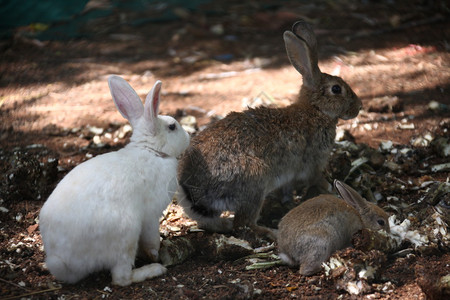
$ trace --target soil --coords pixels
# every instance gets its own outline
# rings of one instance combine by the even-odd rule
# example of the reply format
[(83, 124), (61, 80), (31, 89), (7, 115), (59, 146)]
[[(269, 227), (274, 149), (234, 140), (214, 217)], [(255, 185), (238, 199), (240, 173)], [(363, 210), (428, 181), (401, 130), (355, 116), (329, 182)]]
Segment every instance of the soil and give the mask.
[[(442, 152), (448, 144), (450, 121), (450, 27), (449, 8), (445, 1), (383, 1), (381, 5), (367, 1), (317, 1), (311, 4), (295, 1), (265, 1), (259, 2), (215, 1), (196, 12), (184, 12), (178, 21), (147, 23), (132, 27), (128, 21), (143, 16), (145, 12), (120, 11), (85, 26), (90, 37), (63, 41), (39, 41), (24, 37), (22, 27), (11, 40), (0, 41), (0, 167), (2, 179), (0, 198), (0, 298), (49, 299), (251, 299), (361, 299), (443, 299), (450, 294), (450, 286), (439, 283), (441, 277), (450, 273), (449, 244), (447, 240), (449, 193), (435, 193), (426, 187), (429, 182), (444, 183), (449, 180), (449, 166), (440, 171), (434, 171), (433, 166), (449, 163), (449, 157)], [(109, 272), (96, 273), (74, 285), (57, 282), (44, 266), (44, 252), (38, 226), (38, 214), (45, 200), (62, 177), (75, 166), (96, 155), (119, 149), (129, 141), (126, 122), (116, 110), (108, 90), (107, 76), (114, 73), (124, 76), (143, 99), (157, 78), (163, 82), (161, 113), (177, 117), (192, 116), (196, 118), (193, 132), (232, 111), (242, 111), (248, 105), (263, 103), (284, 107), (296, 99), (302, 80), (286, 57), (282, 35), (300, 17), (314, 23), (319, 45), (320, 68), (324, 72), (338, 75), (346, 80), (363, 102), (363, 108), (357, 118), (339, 122), (338, 129), (361, 150), (346, 156), (352, 163), (367, 150), (381, 154), (381, 164), (371, 160), (371, 170), (362, 169), (346, 178), (353, 182), (365, 182), (373, 195), (380, 195), (378, 204), (401, 220), (410, 218), (412, 229), (424, 232), (431, 216), (438, 211), (442, 216), (444, 233), (420, 248), (406, 241), (396, 253), (387, 253), (375, 279), (368, 281), (369, 288), (358, 295), (352, 294), (324, 272), (308, 277), (298, 275), (298, 270), (279, 265), (264, 269), (248, 270), (249, 260), (232, 257), (216, 257), (199, 249), (182, 263), (168, 268), (167, 275), (126, 287), (112, 286)], [(177, 204), (171, 204), (161, 224), (161, 234), (164, 239), (174, 239), (180, 236), (193, 240), (208, 238), (212, 233), (194, 231), (195, 223), (183, 215)], [(263, 210), (261, 222), (272, 225), (287, 211), (270, 205)], [(338, 145), (330, 162), (330, 177), (342, 170)], [(270, 246), (269, 240), (252, 240), (252, 247)], [(142, 265), (146, 260), (137, 260), (136, 265)], [(379, 148), (391, 142), (392, 147)]]

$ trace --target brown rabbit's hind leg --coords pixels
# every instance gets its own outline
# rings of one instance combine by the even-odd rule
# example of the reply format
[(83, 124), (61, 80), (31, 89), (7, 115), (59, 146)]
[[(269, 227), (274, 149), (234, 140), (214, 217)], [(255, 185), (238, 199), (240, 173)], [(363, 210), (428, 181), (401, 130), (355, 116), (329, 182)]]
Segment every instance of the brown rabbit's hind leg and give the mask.
[(221, 218), (221, 211), (217, 211), (217, 210), (210, 207), (204, 207), (200, 205), (194, 205), (191, 201), (186, 195), (182, 187), (178, 189), (177, 199), (178, 203), (183, 209), (186, 215), (190, 218), (196, 221), (199, 228), (202, 229), (213, 232), (226, 233), (231, 232), (233, 228), (233, 223), (231, 219), (225, 218)]
[(278, 254), (279, 258), (286, 264), (291, 267), (293, 267), (299, 264), (296, 264), (292, 257), (291, 257), (287, 254), (281, 252), (281, 253)]
[(221, 217), (221, 212), (215, 211), (209, 211), (207, 215), (202, 214), (197, 212), (193, 209), (189, 207), (184, 207), (184, 211), (186, 212), (189, 217), (196, 221), (199, 228), (202, 229), (213, 232), (224, 233), (228, 233), (232, 231), (233, 227), (233, 222), (231, 218)]
[(222, 217), (218, 216), (212, 217), (203, 217), (203, 216), (195, 219), (197, 222), (199, 228), (204, 229), (208, 231), (222, 233), (228, 233), (232, 231), (233, 227), (233, 223), (232, 219)]
[(317, 262), (309, 262), (311, 263), (306, 263), (301, 265), (299, 271), (300, 274), (306, 276), (314, 275), (320, 271), (321, 271), (321, 262), (320, 264)]
[(262, 226), (254, 224), (252, 225), (250, 225), (250, 227), (257, 235), (266, 237), (272, 241), (276, 241), (277, 237), (277, 230)]
[(308, 186), (305, 193), (303, 197), (303, 201), (308, 199), (313, 198), (321, 194), (328, 194), (332, 193), (332, 185), (327, 181), (323, 175), (324, 174), (321, 174), (317, 175), (317, 179)]
[(299, 272), (301, 275), (308, 276), (312, 275), (321, 271), (322, 269), (322, 263), (328, 258), (327, 249), (323, 249), (309, 250), (313, 252), (311, 254), (311, 252), (302, 257), (301, 260)]
[(309, 236), (304, 236), (304, 239), (300, 242), (302, 242), (302, 247), (301, 252), (299, 256), (300, 266), (299, 274), (307, 276), (317, 273), (322, 270), (322, 263), (326, 261), (331, 255), (332, 242), (327, 236), (327, 232), (319, 231)]
[(237, 211), (236, 209), (233, 225), (233, 229), (236, 230), (245, 226), (250, 227), (257, 235), (261, 236), (265, 236), (274, 241), (277, 239), (277, 230), (262, 226), (258, 225), (257, 226), (257, 222), (264, 199), (262, 196), (259, 201), (256, 205), (254, 201), (247, 201), (249, 200), (238, 202), (242, 205)]

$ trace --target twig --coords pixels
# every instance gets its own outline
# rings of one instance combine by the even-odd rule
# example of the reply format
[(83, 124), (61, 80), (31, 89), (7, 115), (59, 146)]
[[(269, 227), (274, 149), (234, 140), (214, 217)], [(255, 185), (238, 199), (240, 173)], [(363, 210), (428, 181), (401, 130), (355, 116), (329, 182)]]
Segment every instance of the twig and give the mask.
[(109, 295), (107, 296), (112, 295), (108, 292), (104, 291), (97, 289), (97, 293), (98, 292), (104, 295)]
[(50, 289), (38, 291), (28, 293), (20, 295), (7, 297), (2, 299), (2, 300), (6, 300), (15, 299), (26, 297), (35, 295), (45, 293), (54, 291), (59, 290), (62, 288), (60, 287), (55, 287)]
[(266, 252), (262, 253), (256, 253), (246, 256), (239, 258), (236, 260), (234, 261), (237, 262), (244, 260), (255, 258), (268, 258), (279, 259), (279, 257), (272, 252)]
[(352, 166), (347, 176), (345, 177), (344, 182), (346, 181), (353, 172), (361, 166), (369, 161), (369, 159), (365, 157), (361, 157), (352, 162)]
[(257, 248), (254, 249), (254, 252), (257, 253), (265, 253), (275, 249), (276, 248), (274, 243), (270, 244), (270, 245)]
[(281, 259), (277, 259), (279, 260), (254, 263), (251, 265), (245, 267), (246, 271), (247, 270), (264, 269), (284, 264), (282, 260)]
[(1, 278), (0, 277), (0, 281), (4, 282), (22, 289), (26, 291), (30, 291), (29, 290), (15, 283), (5, 280)]

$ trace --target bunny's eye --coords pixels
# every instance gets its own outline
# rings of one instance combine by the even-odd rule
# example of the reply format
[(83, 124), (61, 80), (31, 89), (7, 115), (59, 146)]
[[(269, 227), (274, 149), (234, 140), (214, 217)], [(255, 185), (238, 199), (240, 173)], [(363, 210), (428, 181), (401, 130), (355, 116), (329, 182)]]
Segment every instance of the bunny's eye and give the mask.
[(384, 226), (385, 225), (385, 221), (383, 219), (379, 219), (378, 221), (377, 219), (377, 223), (381, 226)]
[(341, 94), (342, 90), (340, 86), (338, 85), (333, 85), (331, 88), (331, 92), (334, 94)]
[(168, 126), (169, 130), (174, 131), (176, 128), (176, 124), (174, 123), (172, 124), (171, 124)]

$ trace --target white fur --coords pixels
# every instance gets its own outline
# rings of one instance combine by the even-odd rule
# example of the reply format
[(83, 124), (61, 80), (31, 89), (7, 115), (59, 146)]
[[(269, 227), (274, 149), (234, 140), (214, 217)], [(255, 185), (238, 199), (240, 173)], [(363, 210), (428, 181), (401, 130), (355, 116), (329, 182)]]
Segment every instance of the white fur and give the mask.
[[(120, 112), (129, 120), (134, 129), (131, 141), (126, 147), (118, 151), (100, 155), (76, 167), (59, 183), (42, 208), (40, 214), (40, 229), (47, 257), (46, 262), (48, 269), (56, 278), (70, 283), (74, 283), (93, 272), (104, 269), (111, 271), (114, 284), (125, 285), (163, 274), (166, 270), (161, 264), (153, 264), (132, 270), (136, 254), (139, 246), (150, 256), (156, 259), (160, 244), (159, 219), (163, 211), (170, 202), (177, 187), (176, 175), (177, 157), (184, 151), (189, 142), (189, 137), (177, 122), (175, 131), (168, 130), (167, 126), (175, 122), (174, 118), (157, 116), (157, 111), (152, 110), (148, 97), (144, 109), (138, 96), (131, 93), (132, 88), (120, 77), (112, 76), (110, 80), (111, 92)], [(154, 107), (158, 108), (160, 83), (158, 82), (149, 94), (150, 100), (154, 100)], [(142, 109), (150, 110), (150, 113), (139, 113), (138, 100)], [(124, 103), (121, 98), (128, 98), (127, 102), (134, 101), (134, 104)], [(157, 95), (153, 94), (155, 87)], [(134, 108), (127, 107), (135, 104)]]

